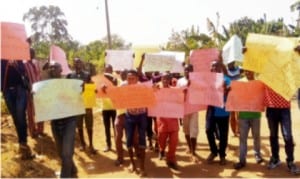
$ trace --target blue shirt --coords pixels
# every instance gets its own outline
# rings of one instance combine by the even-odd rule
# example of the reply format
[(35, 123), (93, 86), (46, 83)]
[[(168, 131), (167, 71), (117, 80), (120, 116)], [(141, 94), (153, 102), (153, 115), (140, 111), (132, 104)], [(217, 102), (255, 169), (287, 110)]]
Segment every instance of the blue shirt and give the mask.
[[(230, 115), (230, 113), (225, 110), (225, 106), (222, 108), (218, 107), (214, 107), (214, 116), (219, 117), (226, 117)], [(224, 75), (224, 80), (226, 87), (229, 87), (231, 83), (231, 79), (228, 76)], [(227, 99), (227, 95), (225, 96), (224, 94), (224, 105)]]

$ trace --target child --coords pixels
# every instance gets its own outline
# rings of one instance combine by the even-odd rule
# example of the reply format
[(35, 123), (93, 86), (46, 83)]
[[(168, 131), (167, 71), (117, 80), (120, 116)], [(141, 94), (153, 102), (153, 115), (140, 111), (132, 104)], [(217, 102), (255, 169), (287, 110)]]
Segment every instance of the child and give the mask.
[[(167, 145), (167, 140), (168, 142), (168, 149), (167, 159), (166, 157), (168, 167), (175, 170), (178, 170), (175, 153), (176, 153), (176, 149), (178, 142), (178, 136), (179, 128), (178, 119), (170, 118), (165, 118), (159, 117), (161, 118), (157, 118), (158, 137), (159, 149), (160, 150), (159, 155), (160, 160), (162, 159), (165, 153), (165, 149)], [(169, 88), (171, 83), (171, 76), (168, 74), (166, 74), (162, 76), (162, 82), (163, 88)]]
[[(253, 138), (253, 142), (255, 154), (255, 158), (257, 163), (261, 163), (263, 160), (261, 156), (260, 149), (260, 123), (261, 113), (259, 112), (240, 112), (238, 113), (239, 117), (239, 128), (240, 134), (239, 138), (240, 142), (240, 149), (239, 162), (234, 164), (234, 168), (238, 170), (239, 169), (243, 168), (246, 164), (247, 146), (247, 141), (249, 129), (251, 128)], [(245, 74), (248, 80), (254, 80), (254, 73), (250, 71), (245, 70)]]

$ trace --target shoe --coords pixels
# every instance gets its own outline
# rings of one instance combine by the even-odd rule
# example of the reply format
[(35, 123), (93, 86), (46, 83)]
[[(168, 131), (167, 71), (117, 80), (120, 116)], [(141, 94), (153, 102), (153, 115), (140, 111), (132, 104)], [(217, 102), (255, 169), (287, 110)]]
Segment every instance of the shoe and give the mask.
[(293, 162), (289, 162), (288, 165), (289, 171), (293, 174), (300, 174), (300, 170)]
[(226, 161), (225, 157), (221, 157), (220, 160), (219, 164), (222, 165), (226, 165), (227, 161)]
[(239, 162), (234, 164), (234, 169), (238, 170), (245, 167), (246, 164), (242, 162)]
[(271, 158), (268, 165), (268, 169), (273, 169), (280, 165), (281, 161), (278, 159), (276, 159), (272, 157)]
[(215, 159), (216, 156), (217, 158), (217, 154), (211, 153), (210, 154), (206, 160), (209, 164), (210, 163)]
[(174, 162), (167, 162), (167, 166), (172, 169), (178, 171), (179, 169), (176, 163)]
[(26, 144), (20, 144), (19, 148), (19, 152), (21, 155), (21, 159), (24, 160), (30, 160), (35, 158), (35, 155), (32, 154), (30, 147)]
[(165, 158), (165, 153), (166, 152), (163, 151), (159, 152), (159, 157), (158, 155), (159, 160), (163, 160), (164, 156)]
[(123, 163), (123, 161), (118, 159), (115, 161), (115, 166), (121, 166)]
[(97, 150), (95, 149), (93, 148), (95, 147), (90, 146), (89, 149), (89, 153), (93, 155), (96, 155), (97, 154)]
[(111, 151), (111, 148), (110, 147), (106, 147), (103, 151), (103, 152), (107, 152)]
[(263, 158), (259, 155), (255, 155), (255, 159), (257, 164), (259, 164), (263, 162)]

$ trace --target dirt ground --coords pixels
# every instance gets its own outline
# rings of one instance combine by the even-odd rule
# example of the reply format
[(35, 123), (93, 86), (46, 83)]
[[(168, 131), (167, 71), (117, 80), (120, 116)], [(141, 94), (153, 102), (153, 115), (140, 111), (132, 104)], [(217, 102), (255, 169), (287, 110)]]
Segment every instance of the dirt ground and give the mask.
[[(177, 150), (177, 158), (180, 171), (175, 171), (171, 170), (166, 166), (165, 162), (158, 159), (158, 154), (153, 151), (147, 150), (146, 157), (146, 170), (149, 178), (194, 178), (221, 177), (274, 178), (282, 178), (299, 177), (289, 173), (286, 166), (285, 161), (286, 156), (284, 150), (284, 145), (280, 132), (280, 154), (282, 163), (278, 168), (271, 170), (267, 170), (267, 162), (256, 165), (252, 149), (253, 144), (251, 136), (248, 141), (249, 149), (247, 159), (247, 165), (244, 169), (238, 170), (233, 169), (233, 163), (237, 162), (239, 152), (238, 148), (239, 144), (238, 138), (233, 136), (230, 130), (227, 152), (227, 157), (228, 163), (224, 166), (220, 166), (217, 158), (214, 164), (207, 164), (205, 160), (209, 154), (209, 148), (206, 137), (205, 128), (204, 112), (200, 112), (199, 123), (200, 130), (198, 139), (197, 152), (200, 162), (197, 164), (191, 163), (189, 157), (185, 152), (186, 146), (182, 129), (180, 131), (180, 141)], [(50, 129), (50, 123), (46, 121), (45, 126), (46, 137), (34, 139), (28, 136), (29, 144), (37, 155), (36, 159), (29, 161), (23, 161), (18, 158), (17, 152), (18, 147), (16, 133), (12, 121), (9, 116), (2, 115), (1, 118), (1, 177), (24, 177), (37, 178), (46, 177), (48, 178), (57, 177), (55, 173), (60, 170), (60, 162), (56, 152), (54, 141)], [(116, 157), (115, 148), (113, 144), (113, 151), (106, 153), (102, 152), (105, 146), (105, 137), (102, 119), (99, 111), (96, 108), (94, 116), (94, 140), (95, 148), (99, 150), (97, 155), (91, 155), (87, 152), (79, 151), (78, 146), (79, 142), (76, 136), (76, 145), (74, 159), (79, 171), (78, 176), (88, 178), (139, 178), (138, 174), (130, 173), (126, 170), (130, 162), (126, 151), (125, 154), (125, 165), (117, 167), (113, 164)], [(293, 132), (295, 143), (295, 162), (300, 168), (300, 112), (295, 102), (292, 102), (292, 110)], [(264, 113), (261, 122), (262, 156), (268, 162), (270, 156), (269, 133)]]

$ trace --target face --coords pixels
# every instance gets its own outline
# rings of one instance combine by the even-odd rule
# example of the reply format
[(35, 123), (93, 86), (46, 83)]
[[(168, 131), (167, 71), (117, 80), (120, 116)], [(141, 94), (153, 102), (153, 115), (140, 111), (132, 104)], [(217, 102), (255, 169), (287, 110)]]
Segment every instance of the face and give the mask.
[(254, 80), (254, 73), (251, 71), (247, 71), (246, 69), (245, 74), (246, 76), (249, 81), (252, 80)]
[(163, 76), (162, 79), (162, 83), (164, 88), (167, 88), (169, 85), (171, 80), (169, 76), (165, 75), (167, 76)]
[(110, 73), (110, 75), (113, 71), (112, 66), (111, 65), (107, 65), (105, 68), (105, 73)]
[(129, 85), (136, 84), (138, 83), (138, 76), (134, 74), (130, 73), (128, 73), (127, 76), (127, 81)]
[(229, 70), (234, 70), (235, 68), (235, 62), (232, 62), (227, 65), (227, 66)]
[(74, 67), (76, 72), (78, 72), (82, 71), (83, 67), (83, 62), (80, 60), (74, 60)]
[(61, 77), (62, 69), (61, 65), (57, 65), (59, 64), (52, 66), (50, 68), (49, 74), (50, 72), (50, 77), (53, 78), (60, 78)]

